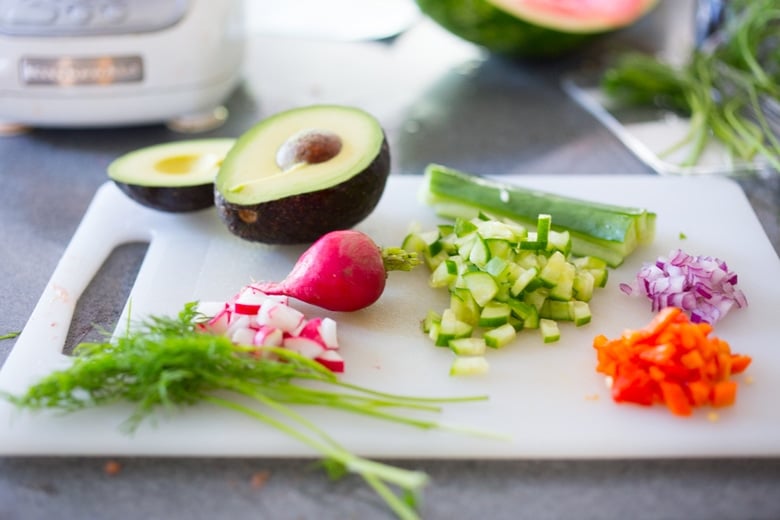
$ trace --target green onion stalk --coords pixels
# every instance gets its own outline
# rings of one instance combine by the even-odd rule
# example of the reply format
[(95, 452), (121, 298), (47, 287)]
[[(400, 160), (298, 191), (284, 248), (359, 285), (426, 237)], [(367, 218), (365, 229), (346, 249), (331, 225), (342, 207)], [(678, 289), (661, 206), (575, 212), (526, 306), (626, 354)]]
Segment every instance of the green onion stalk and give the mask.
[(667, 155), (687, 145), (691, 146), (681, 166), (693, 166), (698, 163), (707, 144), (712, 138), (724, 144), (733, 156), (745, 161), (752, 161), (760, 154), (774, 170), (780, 171), (780, 5), (777, 0), (736, 0), (731, 2), (722, 27), (695, 49), (686, 63), (680, 66), (671, 65), (654, 56), (637, 52), (628, 52), (620, 55), (602, 77), (601, 88), (609, 97), (622, 104), (636, 106), (653, 106), (672, 110), (690, 118), (690, 127), (687, 135), (663, 154)]

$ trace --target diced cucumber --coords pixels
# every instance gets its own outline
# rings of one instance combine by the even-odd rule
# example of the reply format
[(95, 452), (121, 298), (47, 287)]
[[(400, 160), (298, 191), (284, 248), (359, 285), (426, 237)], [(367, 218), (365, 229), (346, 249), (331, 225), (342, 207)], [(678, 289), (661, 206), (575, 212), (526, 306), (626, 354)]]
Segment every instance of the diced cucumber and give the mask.
[(554, 287), (558, 282), (565, 268), (569, 264), (565, 256), (559, 251), (554, 251), (548, 258), (546, 263), (539, 272), (539, 278), (546, 287)]
[(507, 323), (505, 324), (487, 331), (483, 335), (486, 346), (493, 348), (499, 348), (503, 347), (512, 341), (516, 336), (517, 332), (511, 324)]
[(441, 324), (441, 315), (433, 310), (430, 310), (422, 322), (422, 329), (424, 333), (429, 333), (434, 324)]
[(538, 215), (537, 220), (537, 231), (536, 229), (537, 237), (536, 239), (542, 248), (547, 248), (548, 239), (550, 235), (552, 218), (550, 214), (545, 214), (543, 213)]
[(466, 376), (479, 375), (487, 373), (489, 369), (489, 365), (486, 359), (482, 356), (456, 356), (450, 368), (450, 375), (455, 376)]
[(484, 239), (477, 233), (474, 240), (468, 255), (468, 260), (480, 268), (486, 265), (490, 258), (490, 251)]
[(409, 232), (403, 240), (401, 247), (405, 250), (409, 252), (415, 252), (419, 254), (423, 254), (427, 248), (427, 244), (424, 240), (420, 233), (416, 232)]
[(479, 319), (479, 326), (494, 328), (508, 323), (511, 312), (510, 306), (506, 303), (491, 301), (486, 304), (482, 309)]
[(437, 288), (446, 287), (455, 280), (458, 274), (456, 263), (448, 258), (439, 263), (433, 271), (429, 279), (429, 285), (433, 288)]
[(537, 309), (534, 305), (514, 299), (512, 299), (508, 302), (513, 316), (517, 317), (520, 320), (522, 320), (524, 328), (538, 328), (539, 320), (539, 314)]
[(437, 334), (434, 340), (437, 346), (448, 346), (450, 340), (472, 336), (473, 329), (472, 325), (463, 321), (459, 320), (451, 309), (446, 309), (441, 316), (441, 321), (439, 324)]
[(576, 326), (581, 326), (586, 324), (590, 322), (592, 317), (590, 307), (587, 302), (579, 301), (572, 301), (572, 320)]
[[(496, 220), (485, 211), (469, 219), (457, 218), (452, 226), (440, 225), (434, 232), (413, 234), (405, 242), (428, 253), (431, 286), (449, 289), (450, 305), (441, 314), (431, 311), (421, 325), (436, 346), (449, 346), (458, 357), (481, 357), (487, 347), (500, 348), (511, 342), (520, 330), (538, 328), (545, 344), (560, 339), (559, 321), (572, 321), (579, 327), (591, 320), (589, 302), (600, 279), (605, 282), (608, 264), (605, 260), (594, 257), (570, 257), (568, 251), (570, 243), (568, 231), (552, 230), (552, 221), (545, 215), (540, 215), (535, 232), (527, 232), (524, 227), (509, 220)], [(521, 249), (528, 240), (533, 242), (532, 249)], [(546, 240), (547, 247), (539, 247)]]
[(494, 278), (488, 273), (481, 271), (468, 272), (463, 275), (463, 279), (466, 286), (468, 288), (477, 304), (481, 307), (491, 301), (498, 291), (498, 286)]
[(569, 321), (573, 320), (572, 301), (563, 301), (548, 299), (544, 303), (539, 311), (540, 318), (561, 321)]
[(608, 279), (608, 268), (606, 263), (604, 260), (594, 257), (587, 256), (585, 257), (575, 258), (572, 262), (576, 267), (578, 271), (584, 272), (585, 271), (589, 272), (594, 277), (594, 286), (601, 288), (605, 287)]
[(533, 306), (539, 311), (542, 307), (547, 298), (549, 293), (548, 289), (541, 287), (532, 291), (524, 293), (524, 297), (523, 301)]
[(573, 299), (573, 284), (576, 273), (576, 268), (570, 263), (566, 262), (561, 266), (561, 270), (558, 276), (557, 283), (550, 289), (549, 298), (562, 301), (568, 301)]
[(461, 338), (450, 340), (449, 345), (450, 349), (458, 356), (483, 356), (486, 350), (486, 344), (485, 339), (476, 337), (469, 337), (467, 338)]
[(522, 270), (517, 277), (510, 290), (512, 296), (517, 296), (527, 289), (532, 281), (538, 276), (538, 270), (534, 267)]
[(551, 251), (560, 251), (567, 256), (571, 253), (572, 245), (571, 237), (569, 231), (559, 231), (551, 230), (548, 237), (546, 250)]
[(588, 270), (580, 270), (575, 273), (573, 284), (573, 296), (578, 300), (585, 302), (590, 301), (596, 286), (593, 274)]
[(437, 227), (439, 234), (440, 237), (444, 237), (454, 232), (454, 224), (439, 224)]
[(560, 338), (560, 330), (557, 322), (550, 319), (545, 319), (543, 318), (539, 320), (539, 329), (544, 343), (550, 343), (558, 341)]
[(499, 239), (509, 241), (517, 241), (518, 238), (515, 234), (512, 228), (502, 221), (494, 220), (480, 220), (478, 224), (476, 224), (477, 232), (483, 239)]
[(491, 259), (499, 258), (507, 262), (513, 261), (514, 257), (514, 243), (508, 240), (493, 238), (486, 238), (485, 241), (488, 247)]
[(470, 234), (476, 232), (477, 227), (474, 223), (467, 219), (457, 218), (454, 223), (453, 230), (454, 234), (458, 237), (462, 237)]
[(484, 269), (487, 272), (499, 282), (506, 280), (509, 274), (509, 263), (504, 258), (497, 256), (492, 256), (490, 260), (485, 264)]
[(450, 296), (450, 308), (454, 313), (457, 319), (473, 325), (477, 325), (479, 321), (479, 317), (481, 311), (472, 294), (467, 288), (452, 288)]

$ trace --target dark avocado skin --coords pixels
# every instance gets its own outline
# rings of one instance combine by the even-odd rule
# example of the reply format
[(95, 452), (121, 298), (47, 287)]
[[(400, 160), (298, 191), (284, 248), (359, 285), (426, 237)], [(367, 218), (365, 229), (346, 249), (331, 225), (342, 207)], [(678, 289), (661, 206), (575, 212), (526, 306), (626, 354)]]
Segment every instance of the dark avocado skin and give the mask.
[(115, 181), (120, 190), (133, 200), (146, 207), (160, 211), (176, 213), (194, 212), (214, 206), (214, 183), (209, 183), (201, 185), (176, 187), (150, 187), (133, 184), (123, 183)]
[(382, 196), (390, 170), (390, 153), (386, 137), (377, 156), (365, 170), (346, 181), (327, 189), (299, 194), (255, 205), (237, 205), (225, 200), (218, 190), (214, 190), (214, 199), (220, 217), (232, 233), (243, 239), (270, 244), (301, 244), (313, 242), (326, 233), (337, 230), (348, 229), (365, 219), (374, 209)]

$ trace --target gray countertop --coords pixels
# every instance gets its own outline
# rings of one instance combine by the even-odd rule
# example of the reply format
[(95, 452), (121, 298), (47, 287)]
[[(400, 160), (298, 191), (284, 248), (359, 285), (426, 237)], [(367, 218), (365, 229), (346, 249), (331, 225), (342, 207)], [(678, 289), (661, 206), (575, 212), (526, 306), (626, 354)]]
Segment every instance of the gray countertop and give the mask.
[[(391, 144), (394, 174), (420, 174), (427, 163), (438, 162), (467, 171), (489, 174), (654, 174), (605, 129), (567, 97), (560, 88), (560, 77), (583, 56), (554, 64), (529, 64), (491, 57), (423, 20), (398, 38), (377, 42), (319, 42), (254, 35), (249, 42), (245, 80), (227, 103), (231, 116), (225, 125), (206, 136), (237, 136), (261, 118), (283, 109), (320, 101), (360, 105), (381, 119)], [(331, 482), (307, 460), (264, 459), (61, 457), (0, 457), (0, 519), (270, 518), (279, 519), (330, 518), (391, 518), (380, 499), (357, 477)], [(425, 518), (534, 518), (780, 518), (780, 459), (614, 460), (398, 461), (399, 465), (428, 471), (433, 481), (424, 492), (421, 511)], [(4, 299), (0, 316), (0, 334), (22, 329), (97, 188), (106, 181), (106, 165), (120, 154), (146, 145), (186, 138), (162, 125), (115, 129), (36, 129), (19, 135), (0, 137), (0, 220), (3, 234), (0, 249), (0, 292)], [(780, 251), (780, 175), (739, 180), (776, 251)], [(625, 41), (661, 32), (672, 7), (667, 7), (620, 37)], [(138, 258), (119, 256), (107, 266), (111, 283), (128, 285)], [(78, 319), (84, 324), (109, 323), (120, 310), (102, 308), (93, 297)], [(12, 339), (0, 341), (0, 363), (15, 345)], [(120, 472), (111, 475), (105, 466), (110, 459), (120, 463)]]

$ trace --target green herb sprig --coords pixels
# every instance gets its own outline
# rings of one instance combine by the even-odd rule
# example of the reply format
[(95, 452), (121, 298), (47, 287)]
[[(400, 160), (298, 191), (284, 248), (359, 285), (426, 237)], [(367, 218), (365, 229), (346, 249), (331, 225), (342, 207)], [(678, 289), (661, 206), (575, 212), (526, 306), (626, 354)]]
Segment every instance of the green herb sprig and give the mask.
[[(384, 393), (343, 382), (320, 364), (286, 349), (235, 345), (227, 337), (207, 334), (197, 331), (198, 316), (195, 303), (187, 303), (176, 318), (153, 316), (142, 321), (136, 328), (109, 342), (80, 344), (74, 351), (74, 361), (68, 368), (49, 374), (20, 396), (5, 396), (18, 407), (34, 410), (53, 409), (70, 412), (89, 407), (125, 401), (135, 403), (135, 410), (122, 426), (129, 434), (159, 407), (168, 409), (205, 402), (247, 415), (296, 439), (322, 455), (329, 475), (351, 472), (358, 474), (379, 494), (400, 519), (417, 519), (416, 504), (418, 494), (428, 480), (426, 473), (396, 467), (362, 458), (351, 453), (291, 405), (317, 405), (405, 424), (424, 429), (443, 428), (474, 434), (488, 434), (403, 415), (399, 409), (433, 412), (440, 411), (440, 404), (484, 400), (485, 396), (442, 398), (420, 398)], [(229, 397), (230, 393), (250, 399), (251, 404)], [(401, 496), (397, 495), (391, 485), (401, 489)]]
[(721, 30), (710, 38), (708, 42), (694, 50), (688, 62), (681, 66), (673, 66), (656, 57), (636, 52), (623, 53), (604, 74), (601, 83), (602, 90), (618, 103), (637, 106), (655, 106), (676, 111), (690, 118), (689, 132), (682, 140), (662, 155), (667, 155), (689, 144), (689, 151), (681, 166), (689, 167), (697, 164), (708, 142), (713, 138), (723, 143), (734, 157), (750, 162), (760, 153), (774, 169), (780, 171), (780, 142), (767, 117), (767, 102), (774, 102), (780, 108), (780, 7), (777, 0), (734, 0), (731, 5), (732, 13)]

